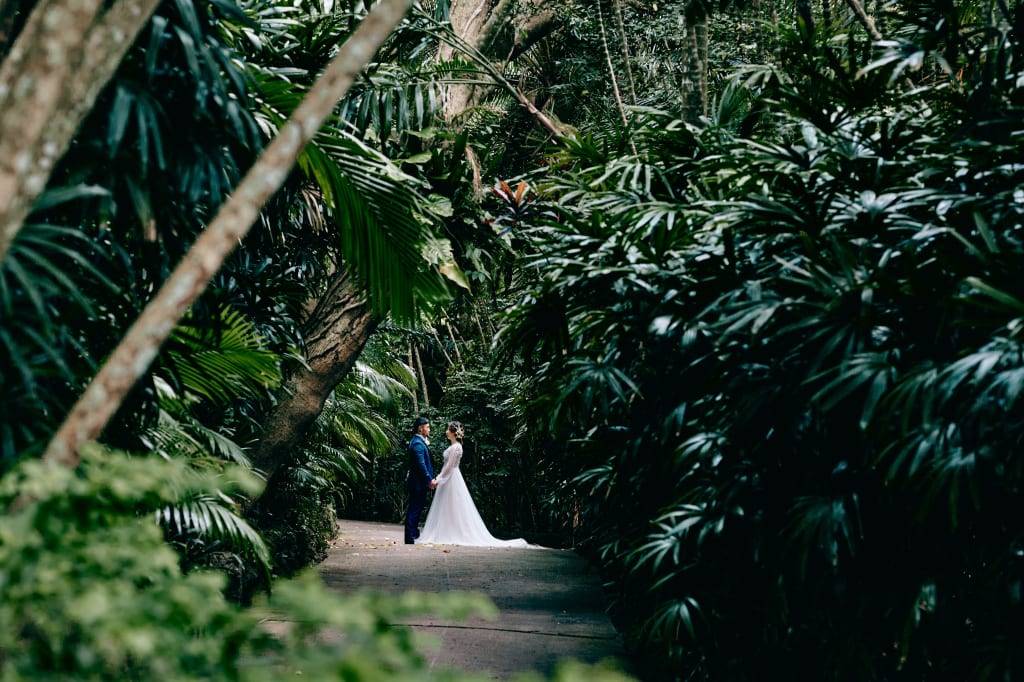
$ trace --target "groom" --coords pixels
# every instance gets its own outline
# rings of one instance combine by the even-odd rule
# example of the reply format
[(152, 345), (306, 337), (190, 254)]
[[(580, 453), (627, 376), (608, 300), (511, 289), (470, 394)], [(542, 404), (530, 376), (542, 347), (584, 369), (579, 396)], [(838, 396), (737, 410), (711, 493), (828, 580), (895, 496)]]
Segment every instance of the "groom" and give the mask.
[(419, 535), (419, 520), (426, 503), (428, 491), (435, 489), (434, 474), (427, 441), (430, 431), (430, 421), (422, 416), (414, 420), (413, 428), (414, 434), (408, 446), (408, 464), (409, 470), (407, 484), (409, 495), (409, 504), (405, 518), (405, 544), (414, 544)]

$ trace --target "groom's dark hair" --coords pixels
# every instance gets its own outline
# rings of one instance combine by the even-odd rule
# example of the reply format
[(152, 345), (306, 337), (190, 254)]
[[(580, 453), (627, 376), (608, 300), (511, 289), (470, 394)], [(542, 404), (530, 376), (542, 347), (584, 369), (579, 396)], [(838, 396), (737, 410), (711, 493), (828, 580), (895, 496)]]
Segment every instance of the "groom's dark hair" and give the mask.
[(415, 419), (413, 425), (413, 431), (416, 432), (420, 426), (430, 423), (430, 420), (424, 417), (420, 416)]

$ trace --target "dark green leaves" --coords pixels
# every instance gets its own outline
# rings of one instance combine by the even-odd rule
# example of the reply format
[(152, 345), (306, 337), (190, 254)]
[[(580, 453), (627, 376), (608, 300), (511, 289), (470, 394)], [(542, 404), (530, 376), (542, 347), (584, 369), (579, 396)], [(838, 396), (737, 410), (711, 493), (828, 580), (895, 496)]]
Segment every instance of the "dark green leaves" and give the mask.
[[(1020, 491), (1024, 486), (1024, 421), (1019, 417), (1024, 380), (1024, 245), (1020, 164), (1006, 144), (1021, 137), (1020, 78), (1007, 56), (1020, 54), (1019, 24), (945, 7), (892, 7), (887, 30), (898, 36), (864, 69), (854, 36), (804, 35), (778, 71), (762, 71), (726, 91), (719, 116), (700, 128), (647, 112), (638, 118), (637, 155), (600, 147), (583, 134), (560, 153), (558, 166), (533, 179), (540, 198), (531, 208), (523, 291), (498, 338), (523, 355), (531, 387), (554, 402), (552, 430), (568, 441), (580, 472), (574, 482), (624, 621), (634, 628), (648, 658), (666, 661), (658, 676), (707, 680), (792, 677), (935, 680), (1019, 675), (1020, 660), (1003, 658), (1002, 631), (1023, 614), (1019, 590)], [(736, 124), (749, 105), (758, 125)], [(978, 62), (951, 64), (972, 51)], [(1006, 10), (1019, 23), (1021, 7)]]

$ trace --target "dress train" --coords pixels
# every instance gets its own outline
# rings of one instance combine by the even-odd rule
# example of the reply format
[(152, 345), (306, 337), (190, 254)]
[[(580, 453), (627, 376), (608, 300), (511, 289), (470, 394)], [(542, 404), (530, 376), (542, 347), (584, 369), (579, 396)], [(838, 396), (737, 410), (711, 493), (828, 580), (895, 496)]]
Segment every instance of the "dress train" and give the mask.
[(436, 479), (438, 484), (423, 528), (416, 544), (441, 544), (495, 547), (528, 547), (526, 540), (521, 538), (506, 540), (497, 539), (490, 534), (477, 509), (459, 468), (462, 452), (462, 444), (454, 443), (444, 451), (444, 466), (441, 473)]

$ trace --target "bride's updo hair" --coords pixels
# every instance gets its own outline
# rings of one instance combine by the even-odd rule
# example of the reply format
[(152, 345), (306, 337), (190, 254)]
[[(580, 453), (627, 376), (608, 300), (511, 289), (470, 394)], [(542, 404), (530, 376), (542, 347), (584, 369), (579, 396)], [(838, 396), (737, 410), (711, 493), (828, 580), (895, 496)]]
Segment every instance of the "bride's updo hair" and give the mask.
[(448, 430), (454, 434), (457, 441), (461, 443), (464, 435), (464, 429), (461, 423), (457, 421), (453, 421), (448, 424)]

